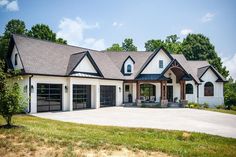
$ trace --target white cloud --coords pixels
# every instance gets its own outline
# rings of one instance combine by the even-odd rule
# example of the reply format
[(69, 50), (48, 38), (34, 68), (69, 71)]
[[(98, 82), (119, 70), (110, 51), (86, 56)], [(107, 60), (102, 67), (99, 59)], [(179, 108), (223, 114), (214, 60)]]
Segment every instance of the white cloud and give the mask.
[(0, 0), (0, 6), (2, 6), (6, 8), (6, 10), (11, 11), (18, 11), (19, 10), (18, 1), (16, 0), (12, 1), (8, 0)]
[(4, 6), (8, 4), (9, 3), (8, 0), (0, 0), (0, 6)]
[(187, 35), (193, 32), (193, 30), (191, 29), (182, 29), (180, 33), (182, 34), (180, 35)]
[(85, 30), (93, 29), (97, 29), (100, 28), (99, 23), (95, 23), (94, 25), (90, 25), (88, 24), (80, 18), (78, 17), (75, 19), (63, 18), (60, 22), (59, 27), (59, 31), (57, 32), (57, 36), (67, 40), (68, 44), (74, 45), (82, 47), (91, 48), (89, 49), (104, 50), (105, 48), (105, 44), (104, 39), (96, 39), (92, 37), (88, 38), (85, 38)]
[(117, 27), (121, 27), (125, 24), (117, 22), (116, 21), (112, 23), (112, 26)]
[(215, 15), (216, 14), (211, 13), (207, 13), (202, 17), (201, 21), (204, 23), (208, 22), (212, 20), (213, 20), (213, 19)]
[(230, 75), (231, 76), (235, 79), (236, 79), (236, 65), (235, 67), (236, 59), (236, 52), (233, 56), (233, 57), (222, 58), (223, 63), (224, 67), (225, 65), (228, 71), (229, 69)]

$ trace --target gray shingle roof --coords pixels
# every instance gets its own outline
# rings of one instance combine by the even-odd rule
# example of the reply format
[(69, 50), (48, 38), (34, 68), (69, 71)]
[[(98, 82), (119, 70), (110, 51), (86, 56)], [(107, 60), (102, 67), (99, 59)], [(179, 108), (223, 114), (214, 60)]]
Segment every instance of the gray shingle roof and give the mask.
[[(20, 57), (22, 60), (25, 73), (37, 74), (52, 75), (68, 76), (71, 71), (86, 53), (88, 51), (94, 61), (104, 77), (110, 79), (125, 79), (130, 80), (134, 79), (139, 73), (142, 68), (147, 62), (154, 54), (153, 52), (147, 52), (143, 51), (135, 52), (114, 52), (98, 51), (79, 47), (67, 45), (59, 44), (47, 41), (31, 38), (19, 35), (13, 35), (14, 41), (19, 52)], [(181, 54), (173, 54), (172, 57), (177, 60), (188, 73), (200, 84), (199, 78), (200, 74), (204, 73), (204, 67), (209, 66), (209, 63), (206, 61), (189, 61)], [(129, 75), (130, 76), (123, 75), (123, 63), (129, 56), (135, 61), (133, 74)]]

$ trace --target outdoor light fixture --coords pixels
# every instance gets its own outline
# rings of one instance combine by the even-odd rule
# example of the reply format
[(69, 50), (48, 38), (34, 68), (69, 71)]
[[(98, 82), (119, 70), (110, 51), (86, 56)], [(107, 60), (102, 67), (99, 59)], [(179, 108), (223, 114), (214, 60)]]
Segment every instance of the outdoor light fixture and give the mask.
[(119, 87), (119, 92), (121, 92), (121, 87)]
[(66, 85), (65, 87), (65, 93), (69, 92), (68, 91), (68, 87)]
[(26, 84), (24, 87), (24, 93), (27, 93), (27, 90), (28, 86)]
[(35, 86), (31, 85), (31, 93), (34, 93), (34, 87)]

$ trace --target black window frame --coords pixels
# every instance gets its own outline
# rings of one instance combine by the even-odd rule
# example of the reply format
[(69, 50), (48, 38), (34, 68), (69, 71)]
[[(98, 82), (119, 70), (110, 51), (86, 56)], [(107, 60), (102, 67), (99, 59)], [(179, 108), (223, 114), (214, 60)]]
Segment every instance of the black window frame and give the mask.
[(129, 64), (127, 66), (127, 73), (132, 73), (132, 66), (133, 65)]
[(127, 85), (126, 83), (125, 88), (125, 92), (129, 92), (130, 90), (130, 85)]
[(186, 89), (186, 94), (193, 94), (193, 85), (189, 83), (188, 84), (187, 83), (185, 87)]
[(140, 96), (143, 96), (148, 99), (147, 100), (148, 102), (151, 98), (151, 96), (156, 96), (156, 86), (152, 84), (141, 84), (140, 87)]
[(164, 66), (164, 61), (163, 60), (159, 60), (159, 68), (161, 68), (161, 70)]
[(15, 60), (14, 64), (15, 66), (18, 65), (18, 54), (16, 52), (15, 57), (15, 59), (14, 62)]
[(204, 85), (204, 96), (214, 96), (214, 84), (211, 82), (206, 82)]

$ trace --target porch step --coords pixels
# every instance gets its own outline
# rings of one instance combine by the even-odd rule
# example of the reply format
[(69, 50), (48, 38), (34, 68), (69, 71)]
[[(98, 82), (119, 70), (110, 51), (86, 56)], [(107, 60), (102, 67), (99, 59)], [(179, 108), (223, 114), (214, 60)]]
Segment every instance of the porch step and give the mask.
[(179, 108), (180, 106), (180, 104), (178, 103), (168, 103), (168, 107), (171, 108)]
[(127, 107), (135, 106), (135, 103), (125, 103), (124, 106)]

